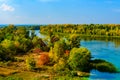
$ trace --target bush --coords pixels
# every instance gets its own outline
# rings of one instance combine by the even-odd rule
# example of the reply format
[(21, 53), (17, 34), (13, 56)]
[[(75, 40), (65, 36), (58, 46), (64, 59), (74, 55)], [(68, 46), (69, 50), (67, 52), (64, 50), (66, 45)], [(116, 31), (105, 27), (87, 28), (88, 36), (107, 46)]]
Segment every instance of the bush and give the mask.
[(64, 51), (63, 47), (64, 47), (62, 42), (60, 41), (56, 42), (55, 41), (54, 48), (51, 48), (49, 55), (49, 56), (52, 60), (54, 62), (58, 62), (59, 59), (64, 56)]
[(5, 39), (1, 42), (0, 46), (3, 47), (2, 50), (4, 48), (6, 53), (8, 53), (6, 54), (12, 56), (16, 54), (16, 49), (14, 43), (14, 41)]
[(34, 70), (36, 66), (36, 63), (34, 59), (35, 58), (29, 57), (26, 59), (26, 65), (28, 70)]
[(75, 47), (78, 48), (80, 47), (80, 37), (78, 35), (74, 34), (70, 36), (70, 45), (71, 49)]
[(10, 55), (12, 54), (6, 51), (9, 51), (0, 45), (0, 61), (6, 61), (13, 60), (14, 59), (12, 55)]
[(66, 63), (64, 59), (62, 58), (60, 58), (58, 62), (59, 63), (56, 63), (53, 67), (55, 71), (64, 71), (66, 68)]
[(102, 72), (109, 72), (114, 73), (112, 72), (117, 72), (117, 70), (114, 65), (104, 60), (96, 59), (91, 61), (91, 65), (93, 69), (96, 69)]
[(68, 56), (69, 56), (70, 52), (69, 50), (65, 50), (65, 55)]
[(35, 50), (34, 48), (32, 52), (35, 53), (39, 53), (43, 51), (39, 48), (35, 48)]
[(68, 63), (71, 69), (74, 70), (87, 71), (89, 71), (89, 64), (91, 56), (91, 55), (90, 51), (85, 48), (73, 48), (70, 52), (70, 57), (69, 55)]
[(41, 54), (40, 56), (39, 63), (37, 64), (41, 65), (45, 65), (49, 63), (50, 59), (48, 55), (49, 54)]

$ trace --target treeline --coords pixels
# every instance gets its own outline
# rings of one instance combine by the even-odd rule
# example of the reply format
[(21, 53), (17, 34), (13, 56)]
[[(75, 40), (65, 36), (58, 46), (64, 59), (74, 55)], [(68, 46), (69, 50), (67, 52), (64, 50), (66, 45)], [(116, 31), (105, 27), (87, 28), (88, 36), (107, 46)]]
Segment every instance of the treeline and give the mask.
[(103, 36), (107, 37), (105, 36), (110, 37), (108, 36), (116, 37), (120, 37), (120, 25), (118, 24), (58, 24), (54, 25), (45, 25), (40, 27), (40, 32), (45, 34), (58, 33), (67, 33), (74, 34), (72, 33), (77, 34), (81, 34), (83, 36), (100, 36), (98, 37)]
[[(28, 30), (39, 30), (41, 28), (39, 27), (43, 25), (31, 25), (27, 24), (29, 25), (14, 25), (14, 28), (23, 27), (27, 29)], [(12, 25), (14, 24), (10, 24), (8, 25), (0, 25), (0, 28), (9, 27), (7, 26)]]
[(20, 26), (27, 28), (25, 29), (35, 30), (39, 30), (41, 25), (15, 25), (15, 27), (22, 27)]

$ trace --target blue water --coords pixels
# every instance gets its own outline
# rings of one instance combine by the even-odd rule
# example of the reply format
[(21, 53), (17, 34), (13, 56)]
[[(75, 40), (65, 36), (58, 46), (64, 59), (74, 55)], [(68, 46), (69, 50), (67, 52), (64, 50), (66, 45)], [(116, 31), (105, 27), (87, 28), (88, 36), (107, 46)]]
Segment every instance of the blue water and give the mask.
[(38, 37), (43, 38), (46, 36), (44, 35), (40, 34), (40, 30), (35, 30), (35, 33)]
[[(115, 65), (118, 69), (119, 71), (120, 69), (120, 47), (115, 47), (115, 44), (112, 42), (98, 41), (99, 40), (86, 41), (82, 40), (81, 42), (81, 46), (83, 46), (87, 48), (91, 51), (92, 57), (95, 57), (92, 59), (103, 59), (110, 62)], [(120, 80), (120, 73), (106, 73), (100, 72), (96, 70), (91, 70), (90, 74), (91, 72), (91, 74), (89, 78), (91, 80)]]

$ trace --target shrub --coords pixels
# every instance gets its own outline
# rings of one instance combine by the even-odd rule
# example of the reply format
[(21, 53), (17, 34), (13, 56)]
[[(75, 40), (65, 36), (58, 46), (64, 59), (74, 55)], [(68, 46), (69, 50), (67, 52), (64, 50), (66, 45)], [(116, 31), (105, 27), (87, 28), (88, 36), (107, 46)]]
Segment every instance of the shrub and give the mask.
[(64, 59), (62, 58), (60, 58), (58, 62), (59, 63), (56, 63), (53, 67), (55, 71), (64, 71), (66, 67), (66, 63)]
[[(9, 61), (9, 60), (13, 60), (14, 59), (13, 56), (11, 55), (11, 53), (8, 52), (9, 51), (0, 45), (0, 61)], [(10, 51), (11, 52), (11, 51)]]
[(48, 64), (50, 59), (48, 55), (49, 54), (41, 54), (40, 56), (39, 63), (37, 64), (41, 65), (45, 65)]
[(70, 51), (69, 50), (65, 50), (65, 54), (67, 57), (70, 53)]
[(28, 70), (34, 70), (36, 65), (36, 63), (34, 59), (35, 58), (29, 57), (26, 59), (26, 65)]
[(16, 50), (14, 43), (14, 41), (6, 39), (5, 39), (1, 42), (1, 46), (6, 49), (5, 52), (9, 53), (6, 55), (11, 55), (11, 56), (15, 55), (16, 51), (15, 48)]
[(33, 48), (33, 53), (39, 53), (43, 51), (39, 48), (35, 48), (34, 50)]
[(63, 47), (64, 47), (62, 42), (60, 41), (56, 42), (55, 41), (54, 48), (51, 48), (49, 56), (53, 61), (54, 62), (58, 62), (59, 59), (64, 55), (64, 51)]
[(70, 45), (71, 49), (75, 47), (78, 48), (80, 47), (80, 37), (78, 35), (74, 34), (70, 36)]
[(112, 72), (117, 72), (117, 70), (114, 65), (104, 60), (96, 59), (91, 61), (91, 65), (93, 69), (96, 69), (102, 72), (109, 72), (114, 73)]
[(70, 57), (69, 55), (68, 63), (71, 69), (74, 70), (87, 71), (89, 71), (89, 64), (91, 56), (90, 51), (85, 48), (73, 48), (70, 52)]
[(51, 46), (49, 53), (50, 60), (51, 59), (55, 58), (54, 57), (54, 54), (53, 49)]

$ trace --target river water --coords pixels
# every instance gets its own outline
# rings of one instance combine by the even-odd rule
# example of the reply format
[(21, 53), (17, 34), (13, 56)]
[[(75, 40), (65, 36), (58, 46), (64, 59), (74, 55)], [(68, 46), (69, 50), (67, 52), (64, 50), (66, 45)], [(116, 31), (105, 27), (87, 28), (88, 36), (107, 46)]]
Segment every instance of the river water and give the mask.
[[(93, 58), (94, 56), (94, 59), (102, 59), (112, 63), (113, 64), (120, 70), (120, 46), (116, 47), (116, 45), (114, 44), (115, 43), (110, 41), (106, 42), (107, 41), (92, 40), (88, 41), (82, 40), (81, 42), (81, 46), (88, 48), (91, 52)], [(106, 73), (100, 72), (96, 70), (91, 70), (90, 74), (91, 72), (91, 74), (89, 78), (91, 80), (120, 80), (120, 73)]]
[[(113, 64), (117, 67), (120, 72), (120, 45), (118, 44), (120, 41), (120, 40), (114, 40), (114, 42), (112, 41), (108, 41), (104, 40), (100, 41), (102, 40), (86, 40), (88, 41), (84, 40), (80, 40), (82, 41), (80, 43), (82, 47), (85, 47), (90, 50), (91, 54), (94, 60), (95, 59), (102, 59), (112, 63)], [(112, 73), (100, 72), (96, 70), (92, 70), (91, 69), (90, 74), (89, 80), (120, 80), (120, 73)], [(40, 34), (38, 29), (37, 31), (36, 29), (35, 33), (36, 35), (42, 38), (45, 36), (41, 34)]]

